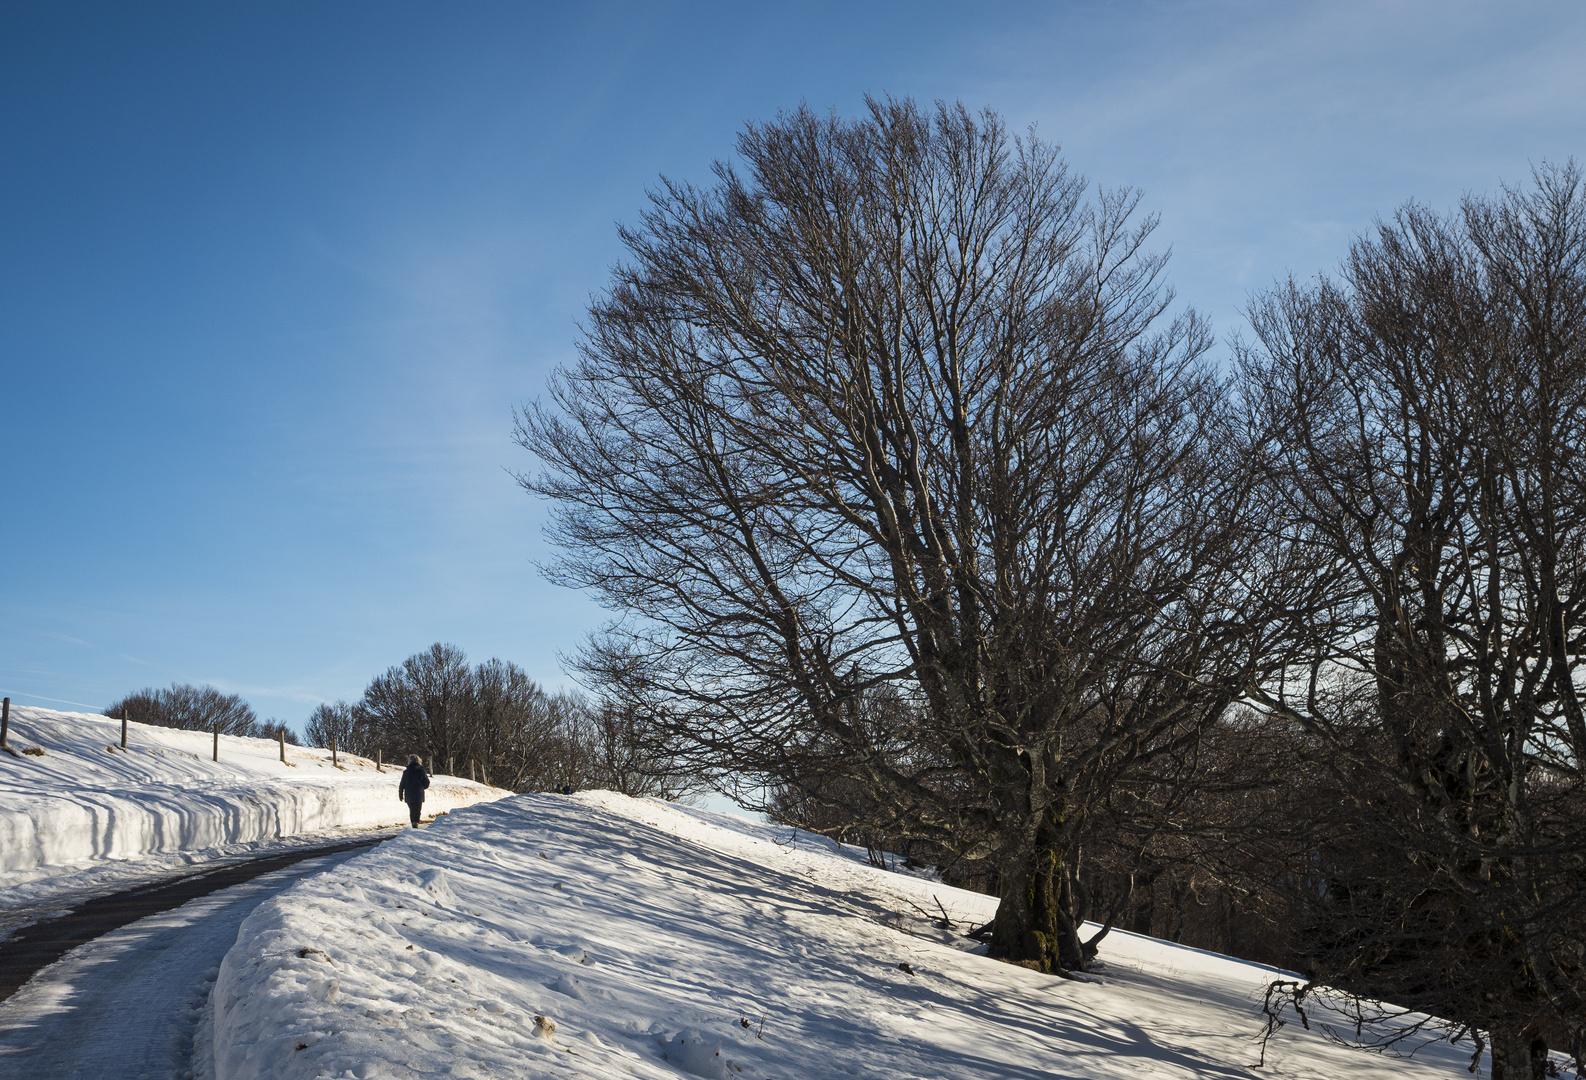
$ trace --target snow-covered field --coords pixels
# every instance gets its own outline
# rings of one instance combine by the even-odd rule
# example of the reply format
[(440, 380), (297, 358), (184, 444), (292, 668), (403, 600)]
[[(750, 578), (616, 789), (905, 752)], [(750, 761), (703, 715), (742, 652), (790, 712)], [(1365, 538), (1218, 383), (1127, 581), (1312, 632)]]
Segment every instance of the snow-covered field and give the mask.
[[(302, 844), (338, 830), (363, 830), (406, 823), (408, 811), (397, 798), (398, 770), (378, 771), (375, 762), (342, 754), (334, 767), (329, 751), (288, 745), (284, 765), (276, 741), (221, 736), (219, 762), (214, 761), (212, 735), (132, 723), (126, 751), (120, 750), (120, 722), (94, 715), (14, 706), (8, 743), (17, 754), (0, 754), (0, 935), (17, 922), (17, 912), (66, 897), (109, 891), (201, 863)], [(452, 777), (434, 777), (425, 806), (426, 814), (448, 811), (507, 793)]]
[(991, 917), (994, 899), (869, 866), (822, 840), (726, 816), (596, 791), (573, 797), (522, 796), (468, 809), (360, 855), (261, 904), (244, 923), (220, 970), (212, 999), (217, 1080), (307, 1077), (702, 1077), (792, 1080), (856, 1076), (894, 1080), (949, 1078), (1382, 1078), (1467, 1078), (1468, 1046), (1429, 1045), (1411, 1059), (1366, 1054), (1290, 1024), (1276, 1035), (1258, 1072), (1262, 994), (1274, 970), (1116, 931), (1103, 943), (1104, 970), (1083, 982), (1066, 981), (986, 958), (926, 916), (940, 904), (959, 929)]

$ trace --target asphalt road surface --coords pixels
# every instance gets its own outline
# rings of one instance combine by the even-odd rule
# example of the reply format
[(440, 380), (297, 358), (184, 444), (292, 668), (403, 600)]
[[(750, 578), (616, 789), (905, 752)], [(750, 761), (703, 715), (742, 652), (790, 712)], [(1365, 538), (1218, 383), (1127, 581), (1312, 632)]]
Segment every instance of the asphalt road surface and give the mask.
[(304, 849), (87, 902), (67, 916), (30, 926), (0, 947), (0, 1077), (34, 1080), (166, 1080), (208, 1076), (208, 1068), (194, 1068), (193, 1041), (221, 960), (234, 941), (241, 922), (259, 903), (305, 877), (335, 866), (387, 837), (383, 836), (322, 848)]

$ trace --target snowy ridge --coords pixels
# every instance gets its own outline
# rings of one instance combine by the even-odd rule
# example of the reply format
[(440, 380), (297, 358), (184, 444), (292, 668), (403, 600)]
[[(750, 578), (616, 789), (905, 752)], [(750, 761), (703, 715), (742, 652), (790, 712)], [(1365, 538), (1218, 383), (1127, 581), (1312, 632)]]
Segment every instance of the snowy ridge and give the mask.
[[(550, 1077), (865, 1078), (1244, 1078), (1265, 1076), (1311, 1080), (1467, 1077), (1468, 1050), (1435, 1042), (1410, 1059), (1366, 1054), (1290, 1024), (1273, 1038), (1259, 1072), (1260, 1003), (1272, 969), (1118, 932), (1103, 943), (1104, 970), (1081, 984), (979, 956), (960, 930), (993, 914), (995, 899), (871, 867), (826, 844), (788, 844), (789, 831), (594, 791), (576, 797), (520, 796), (462, 811), (296, 885), (256, 908), (221, 966), (212, 1000), (216, 1080), (284, 1078)], [(957, 927), (943, 930), (922, 914), (940, 903)]]
[[(131, 723), (127, 751), (120, 750), (120, 722), (96, 715), (20, 707), (12, 709), (9, 744), (17, 755), (0, 754), (0, 898), (0, 909), (49, 893), (51, 882), (94, 876), (89, 871), (119, 861), (178, 854), (186, 861), (268, 840), (344, 828), (368, 828), (406, 823), (407, 812), (396, 793), (399, 772), (356, 757), (339, 754), (340, 768), (332, 765), (329, 751), (288, 745), (285, 765), (273, 740), (221, 736), (219, 763), (212, 760), (213, 741), (209, 734)], [(503, 796), (505, 792), (451, 777), (435, 777), (424, 808), (428, 814)]]

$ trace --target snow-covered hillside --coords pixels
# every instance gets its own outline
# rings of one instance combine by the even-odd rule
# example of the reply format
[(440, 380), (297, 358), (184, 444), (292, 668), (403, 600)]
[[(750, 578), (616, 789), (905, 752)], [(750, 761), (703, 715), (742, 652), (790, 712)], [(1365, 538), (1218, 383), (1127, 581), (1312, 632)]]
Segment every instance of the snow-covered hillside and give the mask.
[(1105, 970), (1083, 982), (1065, 981), (976, 955), (957, 931), (938, 928), (929, 917), (940, 904), (959, 929), (993, 914), (994, 899), (870, 867), (821, 840), (720, 815), (599, 792), (572, 797), (522, 796), (452, 814), (429, 830), (405, 835), (266, 901), (244, 922), (215, 987), (213, 1040), (217, 1080), (308, 1077), (700, 1077), (802, 1080), (821, 1078), (1147, 1078), (1264, 1076), (1331, 1079), (1467, 1077), (1468, 1050), (1435, 1043), (1410, 1060), (1366, 1054), (1291, 1025), (1273, 1038), (1265, 1070), (1257, 1071), (1262, 993), (1274, 970), (1115, 931), (1104, 943)]
[[(219, 762), (214, 761), (212, 735), (132, 723), (126, 751), (120, 749), (120, 722), (91, 714), (13, 707), (8, 744), (16, 754), (0, 754), (0, 909), (41, 900), (65, 885), (83, 891), (129, 879), (128, 872), (197, 862), (287, 837), (406, 823), (408, 811), (397, 798), (398, 770), (378, 771), (374, 762), (341, 754), (335, 767), (328, 751), (287, 745), (285, 765), (273, 740), (221, 736)], [(426, 813), (442, 812), (507, 794), (466, 780), (437, 776), (428, 793)]]

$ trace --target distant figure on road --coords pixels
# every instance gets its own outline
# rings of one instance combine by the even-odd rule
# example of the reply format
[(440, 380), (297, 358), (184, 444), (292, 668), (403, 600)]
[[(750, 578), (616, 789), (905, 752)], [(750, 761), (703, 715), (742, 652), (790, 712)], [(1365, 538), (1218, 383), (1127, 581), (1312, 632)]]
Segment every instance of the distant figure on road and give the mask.
[(399, 798), (407, 802), (413, 827), (418, 828), (426, 790), (430, 784), (430, 779), (418, 755), (410, 755), (409, 762), (402, 775), (399, 785)]

